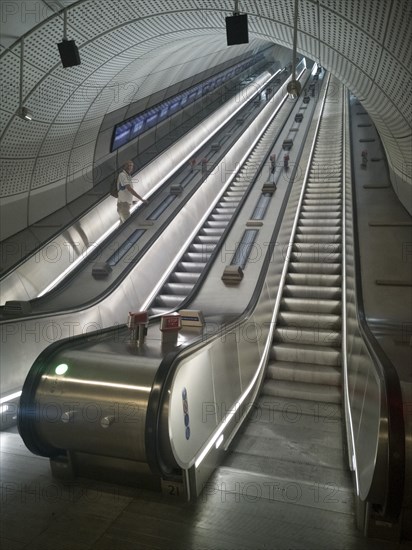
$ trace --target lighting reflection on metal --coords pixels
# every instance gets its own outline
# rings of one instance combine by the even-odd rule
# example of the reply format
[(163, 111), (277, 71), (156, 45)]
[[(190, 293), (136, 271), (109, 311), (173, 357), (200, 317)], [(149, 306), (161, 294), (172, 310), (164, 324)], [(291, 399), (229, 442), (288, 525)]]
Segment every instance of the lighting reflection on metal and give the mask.
[(61, 364), (56, 367), (55, 372), (56, 374), (61, 375), (67, 372), (68, 369), (68, 365), (66, 364)]
[[(159, 280), (158, 284), (142, 305), (142, 309), (147, 309), (150, 305), (155, 296), (156, 296), (183, 253), (197, 234), (216, 205), (212, 202), (209, 208), (199, 222), (175, 256), (171, 261), (168, 269), (164, 271), (163, 277)], [(250, 145), (242, 158), (238, 161), (238, 167), (234, 169), (226, 181), (224, 187), (222, 187), (222, 194), (232, 182), (241, 167), (249, 156), (255, 145), (280, 109), (287, 98), (287, 94), (285, 94), (284, 98), (275, 111), (268, 119), (261, 132)], [(217, 128), (219, 129), (225, 125), (234, 115), (233, 114), (222, 122), (222, 124)], [(211, 134), (201, 143), (203, 144), (209, 140), (212, 134)], [(258, 90), (256, 95), (262, 90), (265, 85), (264, 83)], [(189, 154), (182, 164), (192, 158)], [(305, 70), (304, 67), (298, 76), (299, 79)], [(238, 112), (243, 105), (237, 109), (234, 114)], [(279, 69), (274, 76), (281, 72)], [(217, 197), (216, 202), (219, 201)]]
[(30, 121), (33, 119), (33, 115), (31, 111), (31, 110), (24, 106), (23, 106), (18, 109), (18, 115), (21, 119)]
[[(148, 198), (152, 195), (181, 167), (186, 164), (193, 157), (193, 153), (207, 143), (210, 139), (215, 134), (244, 107), (245, 102), (261, 92), (268, 82), (264, 81), (256, 90), (252, 87), (254, 91), (250, 96), (244, 98), (245, 90), (241, 91), (243, 101), (239, 101), (238, 107), (228, 116), (224, 119), (220, 125), (215, 127), (213, 131), (207, 135), (203, 141), (197, 143), (196, 149), (192, 150), (183, 158), (181, 162), (176, 164), (173, 169), (162, 178), (157, 183), (144, 198)], [(83, 253), (63, 272), (43, 290), (36, 297), (41, 297), (51, 290), (71, 272), (75, 267), (92, 253), (97, 246), (119, 226), (120, 221), (117, 221), (94, 243)], [(131, 214), (142, 205), (139, 201), (130, 208)], [(182, 142), (179, 146), (183, 149), (187, 146)], [(278, 70), (271, 78), (272, 78), (282, 71)], [(137, 173), (132, 180), (133, 181), (139, 177)]]
[(20, 397), (22, 392), (20, 391), (13, 393), (0, 399), (0, 404), (7, 403), (7, 402), (17, 398)]
[[(272, 345), (273, 333), (276, 323), (276, 319), (278, 311), (278, 307), (275, 307), (270, 324), (271, 329), (267, 339), (258, 369), (256, 371), (254, 376), (249, 385), (241, 396), (234, 404), (231, 410), (227, 412), (224, 419), (221, 424), (198, 457), (195, 462), (195, 466), (197, 469), (214, 445), (217, 445), (217, 442), (222, 435), (223, 437), (223, 432), (229, 422), (239, 409), (239, 408), (251, 392), (263, 368), (265, 367), (267, 358)], [(298, 77), (299, 79), (304, 70), (302, 70)], [(279, 291), (278, 296), (282, 294)]]
[(222, 433), (221, 435), (217, 441), (216, 440), (215, 448), (218, 449), (222, 443), (224, 439), (224, 435)]
[[(189, 160), (193, 157), (194, 152), (198, 151), (202, 147), (234, 117), (240, 110), (244, 108), (245, 103), (261, 93), (261, 92), (267, 84), (267, 80), (257, 88), (251, 85), (250, 86), (253, 91), (250, 95), (245, 96), (249, 89), (248, 87), (240, 91), (235, 97), (238, 103), (238, 107), (222, 120), (221, 124), (217, 126), (206, 136), (204, 140), (198, 142), (195, 149), (191, 150), (182, 160), (182, 161), (176, 164), (172, 172), (168, 173), (160, 180), (156, 186), (152, 188), (150, 194), (152, 194), (168, 180), (178, 169), (187, 164)], [(175, 145), (179, 145), (182, 150), (186, 148), (185, 141)], [(278, 69), (269, 79), (273, 79), (282, 70)], [(138, 203), (131, 208), (131, 213), (138, 207)], [(229, 111), (232, 105), (232, 104), (225, 107)], [(179, 157), (178, 152), (175, 156)]]
[(300, 95), (302, 87), (300, 83), (296, 80), (292, 80), (288, 83), (287, 87), (287, 91), (290, 96), (295, 99)]
[(203, 460), (209, 452), (213, 445), (217, 445), (218, 440), (223, 436), (223, 432), (227, 425), (235, 414), (238, 412), (239, 408), (251, 392), (262, 370), (266, 364), (267, 357), (271, 348), (272, 344), (274, 321), (273, 317), (270, 325), (272, 329), (267, 339), (264, 351), (261, 358), (258, 369), (256, 371), (254, 376), (249, 385), (241, 396), (234, 404), (232, 408), (227, 412), (221, 425), (195, 461), (195, 466), (197, 469)]
[(68, 378), (66, 377), (64, 382), (71, 383), (88, 385), (95, 386), (100, 386), (112, 388), (128, 389), (132, 390), (145, 392), (150, 394), (151, 388), (150, 386), (139, 386), (126, 384), (122, 384), (111, 382), (107, 382), (92, 380), (83, 380), (75, 378)]
[[(342, 311), (345, 313), (342, 316), (342, 340), (343, 384), (344, 398), (346, 415), (347, 437), (351, 441), (350, 458), (350, 466), (354, 474), (356, 489), (356, 494), (360, 495), (360, 488), (359, 475), (356, 458), (356, 453), (355, 432), (351, 407), (348, 374), (347, 339), (347, 324), (348, 320), (347, 309), (347, 279), (345, 275), (342, 279)], [(345, 249), (342, 255), (342, 273), (346, 275), (347, 271), (346, 244), (347, 240), (347, 228), (346, 224), (347, 214), (346, 181), (346, 140), (342, 139), (343, 148), (342, 153), (343, 164), (342, 181), (342, 243), (344, 243)], [(346, 107), (346, 101), (343, 105), (344, 113), (344, 119), (347, 120)]]
[(75, 261), (71, 263), (69, 267), (65, 270), (55, 279), (42, 291), (37, 295), (37, 299), (41, 297), (51, 290), (71, 272), (74, 268), (91, 254), (99, 244), (109, 236), (120, 224), (120, 220), (114, 224), (89, 247), (87, 248), (85, 252), (81, 254)]

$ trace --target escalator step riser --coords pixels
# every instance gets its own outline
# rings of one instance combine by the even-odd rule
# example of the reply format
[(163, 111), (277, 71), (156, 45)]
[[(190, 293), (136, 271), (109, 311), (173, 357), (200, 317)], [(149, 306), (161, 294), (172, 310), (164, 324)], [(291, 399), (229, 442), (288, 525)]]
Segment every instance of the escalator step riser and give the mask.
[(163, 286), (161, 291), (162, 295), (166, 294), (182, 296), (183, 295), (188, 295), (193, 288), (192, 284), (172, 282), (168, 282)]
[(280, 310), (277, 319), (277, 327), (282, 328), (284, 327), (300, 329), (315, 329), (328, 330), (330, 329), (340, 331), (341, 327), (341, 317), (338, 315), (332, 315), (313, 313), (293, 312)]
[(204, 227), (207, 228), (221, 229), (223, 231), (227, 224), (225, 221), (215, 221), (210, 219), (205, 223)]
[(322, 233), (315, 234), (308, 232), (299, 232), (297, 231), (295, 235), (295, 244), (312, 244), (315, 246), (318, 244), (340, 244), (341, 240), (341, 236), (339, 233), (335, 234), (320, 234)]
[(170, 277), (170, 281), (172, 282), (176, 282), (185, 284), (194, 285), (197, 281), (199, 277), (199, 273), (179, 272), (181, 271), (177, 272), (173, 272)]
[(279, 343), (296, 345), (303, 344), (309, 346), (318, 346), (337, 347), (341, 346), (342, 340), (341, 333), (332, 329), (328, 330), (317, 329), (317, 328), (310, 329), (294, 327), (280, 327), (275, 329), (273, 336), (273, 342), (279, 342)]
[(179, 306), (185, 298), (186, 296), (182, 295), (178, 296), (179, 295), (172, 295), (162, 294), (158, 296), (157, 296), (154, 302), (153, 307), (158, 307), (175, 308)]
[(308, 212), (325, 213), (323, 212), (332, 213), (338, 213), (340, 212), (340, 208), (336, 206), (332, 207), (327, 205), (324, 206), (320, 205), (303, 205), (302, 208), (302, 212)]
[(239, 201), (240, 200), (233, 200), (223, 199), (219, 202), (218, 207), (222, 207), (229, 210), (233, 211), (238, 207)]
[(339, 253), (341, 250), (341, 243), (329, 243), (331, 242), (323, 243), (318, 242), (316, 243), (295, 242), (292, 247), (292, 251), (297, 253), (301, 252), (307, 254), (312, 254), (317, 255), (321, 254), (324, 255), (330, 253)]
[(334, 287), (341, 287), (342, 278), (340, 274), (333, 275), (325, 274), (316, 274), (298, 273), (294, 273), (288, 272), (286, 279), (286, 284), (301, 285), (319, 286)]
[(331, 252), (327, 253), (316, 253), (292, 252), (291, 257), (292, 262), (317, 263), (322, 263), (320, 264), (329, 263), (341, 263), (341, 253), (335, 253)]
[(219, 214), (213, 213), (210, 218), (211, 221), (214, 221), (220, 223), (227, 222), (231, 220), (231, 216), (227, 214)]
[(331, 227), (335, 227), (336, 229), (341, 230), (341, 219), (335, 219), (321, 220), (315, 217), (312, 218), (300, 218), (298, 222), (298, 227), (306, 227), (310, 228), (315, 227), (313, 228), (319, 227), (327, 229)]
[(322, 365), (298, 364), (283, 362), (275, 362), (269, 364), (266, 374), (266, 379), (277, 380), (282, 380), (292, 382), (301, 382), (309, 384), (322, 384), (340, 387), (342, 376), (341, 369), (338, 367), (327, 365)]
[(207, 263), (208, 260), (210, 256), (210, 253), (198, 253), (186, 252), (183, 256), (183, 261), (187, 261), (195, 263)]
[(342, 236), (342, 230), (339, 225), (333, 226), (329, 226), (325, 227), (313, 225), (298, 225), (296, 231), (296, 237), (303, 240), (300, 242), (305, 242), (305, 240), (314, 239), (320, 239), (320, 242), (328, 242), (327, 239), (331, 239), (334, 242), (341, 242)]
[(341, 201), (339, 200), (327, 199), (322, 199), (316, 198), (318, 199), (304, 199), (303, 203), (303, 207), (308, 207), (313, 208), (311, 207), (319, 206), (323, 209), (327, 208), (325, 207), (330, 207), (331, 210), (335, 211), (340, 209), (341, 207)]
[(155, 307), (151, 307), (149, 311), (149, 316), (160, 315), (162, 315), (168, 312), (170, 310), (167, 308)]
[(317, 405), (322, 402), (329, 404), (340, 404), (342, 400), (340, 389), (334, 386), (321, 386), (313, 384), (310, 388), (308, 384), (291, 383), (280, 381), (267, 380), (264, 384), (262, 394), (265, 395), (282, 399), (284, 398), (293, 403), (293, 400), (306, 400), (311, 401)]
[(198, 243), (192, 243), (189, 248), (189, 252), (193, 252), (202, 254), (202, 255), (206, 253), (207, 254), (211, 253), (216, 248), (216, 244)]
[(292, 362), (301, 363), (310, 363), (319, 365), (324, 365), (341, 366), (341, 354), (339, 348), (331, 348), (319, 346), (300, 346), (297, 344), (273, 344), (270, 355), (271, 360)]
[(341, 263), (324, 263), (316, 262), (318, 263), (306, 262), (295, 262), (291, 261), (289, 265), (289, 272), (292, 273), (319, 274), (341, 274), (342, 270)]
[(221, 228), (211, 227), (202, 227), (202, 228), (199, 232), (199, 236), (203, 237), (218, 238), (222, 235), (222, 231)]
[(305, 194), (305, 198), (315, 199), (318, 198), (322, 199), (323, 198), (329, 198), (333, 200), (341, 200), (342, 196), (341, 192), (330, 188), (325, 188), (322, 192), (321, 187), (307, 187)]
[(236, 190), (230, 190), (226, 192), (227, 196), (237, 198), (238, 200), (242, 198), (244, 194), (240, 191)]
[(311, 175), (309, 175), (308, 180), (308, 184), (311, 185), (318, 185), (321, 187), (325, 187), (328, 185), (336, 186), (337, 184), (342, 190), (342, 182), (341, 178), (335, 179), (337, 180), (330, 178), (325, 179), (319, 178), (315, 178), (315, 176)]
[(341, 223), (341, 220), (340, 215), (334, 212), (316, 212), (302, 211), (300, 214), (300, 218), (305, 220), (308, 219), (315, 219), (319, 221), (324, 220), (325, 220), (324, 223), (330, 224), (329, 220), (333, 220), (338, 221)]
[(202, 272), (206, 264), (203, 262), (192, 262), (180, 261), (178, 265), (178, 269), (182, 271), (197, 273), (198, 273)]
[(312, 183), (308, 182), (306, 189), (308, 190), (312, 190), (315, 192), (323, 192), (325, 191), (331, 193), (333, 192), (340, 193), (342, 192), (342, 186), (341, 182), (331, 183)]
[(209, 235), (198, 235), (195, 239), (193, 244), (199, 245), (216, 246), (220, 239), (220, 235), (211, 236)]
[(330, 207), (331, 210), (337, 210), (341, 208), (341, 201), (338, 199), (323, 199), (317, 198), (315, 199), (305, 198), (303, 202), (303, 206), (306, 207), (311, 207), (320, 206), (323, 208)]
[(342, 307), (340, 300), (331, 300), (313, 299), (299, 298), (283, 297), (280, 306), (282, 311), (287, 311), (307, 313), (328, 314), (335, 314), (340, 315)]
[(236, 206), (232, 205), (227, 205), (219, 203), (216, 207), (215, 211), (219, 214), (229, 214), (233, 213), (234, 210), (235, 212)]
[(337, 287), (309, 286), (292, 285), (286, 284), (284, 288), (283, 296), (287, 297), (298, 298), (316, 299), (331, 300), (341, 300), (341, 288)]

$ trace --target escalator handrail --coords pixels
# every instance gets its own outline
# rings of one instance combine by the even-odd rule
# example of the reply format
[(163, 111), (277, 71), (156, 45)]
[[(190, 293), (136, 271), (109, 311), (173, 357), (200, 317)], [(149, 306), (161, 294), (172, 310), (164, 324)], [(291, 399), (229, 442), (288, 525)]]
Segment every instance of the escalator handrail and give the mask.
[[(354, 268), (354, 291), (355, 309), (359, 331), (371, 358), (376, 373), (383, 385), (386, 399), (387, 413), (388, 448), (387, 455), (388, 465), (385, 501), (383, 505), (375, 510), (381, 515), (389, 519), (395, 519), (399, 518), (402, 506), (404, 490), (406, 461), (405, 454), (405, 424), (403, 412), (403, 403), (402, 392), (399, 377), (395, 367), (372, 332), (368, 325), (364, 305), (362, 286), (362, 276), (359, 258), (360, 258), (359, 225), (358, 221), (355, 178), (351, 178), (353, 242), (353, 255), (352, 260)], [(351, 173), (355, 174), (353, 154), (351, 155)], [(349, 127), (351, 128), (351, 117), (349, 117)]]

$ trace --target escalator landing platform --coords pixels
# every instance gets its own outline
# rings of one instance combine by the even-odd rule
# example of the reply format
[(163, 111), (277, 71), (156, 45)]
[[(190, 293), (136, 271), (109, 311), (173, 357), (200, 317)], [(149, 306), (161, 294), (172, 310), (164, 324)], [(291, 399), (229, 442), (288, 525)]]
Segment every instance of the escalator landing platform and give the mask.
[[(271, 499), (253, 492), (255, 486), (249, 485), (246, 493), (241, 469), (236, 474), (243, 483), (243, 488), (217, 485), (217, 480), (212, 480), (207, 492), (194, 503), (187, 503), (174, 496), (141, 489), (78, 479), (64, 482), (52, 478), (48, 459), (31, 455), (14, 428), (0, 434), (2, 473), (2, 503), (1, 546), (9, 549), (54, 550), (114, 550), (265, 550), (408, 550), (407, 544), (397, 544), (367, 540), (356, 530), (353, 519), (351, 529), (343, 526), (348, 523), (345, 513), (338, 516), (333, 512)], [(293, 497), (291, 486), (289, 496)]]

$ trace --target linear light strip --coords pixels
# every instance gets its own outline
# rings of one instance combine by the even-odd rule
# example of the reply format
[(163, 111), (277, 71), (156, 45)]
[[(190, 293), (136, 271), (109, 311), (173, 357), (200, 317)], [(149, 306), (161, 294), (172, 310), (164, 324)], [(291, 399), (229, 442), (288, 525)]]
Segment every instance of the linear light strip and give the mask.
[(6, 403), (15, 399), (21, 396), (22, 392), (23, 391), (19, 391), (8, 395), (2, 398), (0, 398), (0, 404)]
[(348, 371), (347, 352), (347, 307), (346, 264), (346, 256), (347, 252), (346, 243), (346, 155), (347, 107), (348, 95), (344, 92), (343, 119), (343, 150), (342, 159), (343, 157), (342, 178), (342, 243), (343, 247), (342, 262), (342, 354), (344, 382), (344, 391), (345, 409), (347, 413), (347, 418), (349, 426), (347, 424), (347, 435), (350, 439), (349, 459), (351, 468), (355, 473), (355, 478), (357, 495), (359, 495), (359, 477), (356, 458), (356, 450), (352, 413), (350, 404)]
[(42, 291), (38, 294), (37, 298), (41, 297), (54, 288), (61, 281), (78, 265), (90, 255), (100, 243), (106, 239), (119, 225), (121, 221), (118, 221), (114, 224), (90, 246), (86, 250), (84, 253), (80, 254), (78, 258), (55, 279)]
[[(60, 380), (63, 380), (68, 383), (81, 384), (86, 385), (107, 387), (111, 388), (128, 389), (150, 393), (151, 391), (151, 386), (141, 386), (125, 384), (111, 382), (107, 382), (92, 380), (84, 380), (76, 378), (64, 377), (59, 377)], [(57, 377), (53, 376), (54, 380)]]

